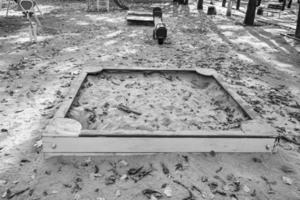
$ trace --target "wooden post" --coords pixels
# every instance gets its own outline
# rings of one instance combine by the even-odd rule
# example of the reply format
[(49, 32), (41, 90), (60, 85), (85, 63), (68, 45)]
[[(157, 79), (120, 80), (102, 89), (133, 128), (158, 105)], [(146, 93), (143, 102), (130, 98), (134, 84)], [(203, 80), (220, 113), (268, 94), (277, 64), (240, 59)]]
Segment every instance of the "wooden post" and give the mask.
[(298, 16), (296, 29), (295, 36), (296, 38), (300, 38), (300, 4), (298, 4), (299, 7), (298, 12)]
[(246, 25), (254, 25), (255, 14), (256, 8), (256, 0), (249, 0), (246, 13), (244, 23)]
[(227, 16), (231, 16), (231, 10), (232, 4), (232, 0), (228, 0), (227, 10), (226, 15)]
[(222, 0), (222, 7), (225, 7), (226, 5), (226, 0)]
[(240, 4), (240, 0), (237, 0), (236, 6), (236, 10), (239, 10)]
[(203, 10), (203, 0), (198, 0), (197, 3), (197, 9), (199, 10)]

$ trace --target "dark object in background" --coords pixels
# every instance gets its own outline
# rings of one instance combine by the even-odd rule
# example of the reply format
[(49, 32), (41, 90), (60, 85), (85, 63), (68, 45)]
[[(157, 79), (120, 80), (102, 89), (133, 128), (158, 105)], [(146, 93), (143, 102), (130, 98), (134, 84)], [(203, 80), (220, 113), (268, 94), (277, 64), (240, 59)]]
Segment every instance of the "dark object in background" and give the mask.
[(298, 14), (297, 23), (295, 35), (296, 38), (300, 38), (300, 4), (298, 4), (299, 8), (298, 9)]
[(259, 7), (261, 4), (261, 0), (257, 0), (256, 5), (256, 7)]
[(236, 10), (239, 10), (240, 4), (240, 0), (237, 0), (236, 6)]
[(126, 4), (125, 6), (125, 2), (121, 0), (114, 0), (114, 3), (119, 7), (124, 10), (129, 10), (129, 8)]
[(263, 7), (258, 7), (257, 11), (257, 15), (263, 15)]
[(161, 8), (157, 7), (156, 7), (154, 8), (153, 9), (153, 15), (154, 23), (155, 27), (153, 31), (153, 39), (157, 39), (158, 40), (158, 44), (162, 45), (167, 36), (167, 30), (166, 26), (162, 21), (162, 12)]
[(208, 6), (207, 15), (216, 15), (217, 14), (215, 6)]
[(287, 6), (287, 8), (291, 8), (292, 0), (289, 0), (289, 2)]
[(203, 10), (203, 0), (198, 0), (197, 3), (197, 9), (199, 10)]
[(255, 14), (256, 8), (256, 0), (249, 0), (246, 13), (244, 23), (246, 25), (252, 25), (250, 26), (254, 25)]
[(222, 7), (225, 7), (226, 5), (226, 0), (222, 0)]
[(177, 0), (179, 4), (186, 5), (188, 5), (188, 0)]

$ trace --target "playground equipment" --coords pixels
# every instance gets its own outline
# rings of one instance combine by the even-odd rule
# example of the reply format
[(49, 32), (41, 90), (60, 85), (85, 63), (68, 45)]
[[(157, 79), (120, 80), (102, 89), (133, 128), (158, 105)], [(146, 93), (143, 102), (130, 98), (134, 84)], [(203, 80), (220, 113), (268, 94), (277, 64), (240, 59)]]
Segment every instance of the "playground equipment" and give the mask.
[(211, 5), (212, 6), (208, 6), (207, 15), (216, 15), (217, 13), (215, 6)]
[(110, 0), (95, 0), (97, 1), (91, 0), (87, 0), (87, 11), (95, 11), (100, 12), (98, 11), (104, 10), (109, 11), (110, 9)]
[(155, 27), (153, 31), (153, 39), (157, 39), (158, 40), (158, 44), (163, 44), (163, 43), (167, 36), (167, 30), (166, 26), (162, 21), (162, 12), (161, 8), (157, 7), (153, 9), (153, 15)]
[[(33, 0), (25, 0), (27, 1), (21, 0), (14, 0), (14, 2), (18, 4), (22, 10), (25, 17), (26, 17), (25, 14), (27, 12), (32, 14), (29, 15), (33, 15), (36, 16), (35, 13), (35, 8), (36, 8), (38, 12), (42, 15), (42, 13), (38, 6), (37, 2)], [(11, 0), (8, 1), (8, 2), (6, 14), (6, 18), (8, 15), (8, 13), (10, 8)], [(30, 10), (25, 10), (28, 9)], [(21, 4), (22, 2), (22, 6)]]
[[(36, 42), (37, 40), (37, 23), (40, 27), (41, 25), (41, 24), (39, 20), (35, 14), (34, 8), (37, 4), (34, 1), (30, 0), (20, 0), (18, 3), (20, 7), (21, 8), (24, 15), (26, 17), (29, 22), (29, 33), (30, 41), (32, 42)], [(36, 21), (37, 22), (32, 21), (32, 17), (33, 15)]]
[[(45, 130), (42, 137), (43, 143), (43, 151), (45, 156), (80, 155), (99, 155), (113, 153), (134, 153), (169, 152), (271, 152), (275, 146), (275, 129), (268, 125), (258, 116), (249, 107), (240, 97), (231, 90), (215, 71), (202, 69), (193, 70), (173, 69), (152, 69), (136, 68), (122, 69), (118, 68), (114, 69), (105, 69), (95, 66), (86, 66), (84, 71), (72, 85), (70, 91), (65, 100)], [(84, 87), (81, 87), (87, 82), (89, 77), (97, 77), (103, 73), (108, 73), (112, 76), (126, 73), (128, 76), (132, 74), (155, 73), (163, 73), (168, 75), (176, 73), (180, 76), (187, 74), (191, 74), (198, 77), (203, 80), (209, 80), (217, 84), (228, 97), (228, 100), (240, 108), (245, 115), (246, 119), (242, 121), (240, 126), (226, 130), (202, 130), (195, 131), (183, 130), (169, 131), (157, 130), (153, 131), (143, 130), (120, 129), (114, 130), (96, 130), (85, 127), (77, 120), (73, 118), (68, 114), (72, 110)]]
[(154, 7), (152, 12), (143, 11), (139, 11), (129, 10), (127, 13), (126, 19), (129, 24), (151, 25), (153, 26), (154, 25), (153, 35), (153, 39), (157, 40), (158, 42), (158, 44), (163, 44), (163, 43), (167, 36), (167, 29), (165, 23), (163, 23), (162, 18), (162, 9), (158, 7)]

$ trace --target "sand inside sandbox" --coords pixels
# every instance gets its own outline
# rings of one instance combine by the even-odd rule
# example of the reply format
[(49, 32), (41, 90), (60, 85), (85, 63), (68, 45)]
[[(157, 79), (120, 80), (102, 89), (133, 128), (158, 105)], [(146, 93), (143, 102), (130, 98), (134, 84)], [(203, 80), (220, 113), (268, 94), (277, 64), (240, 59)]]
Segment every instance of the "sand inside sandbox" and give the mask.
[(198, 130), (225, 130), (234, 128), (238, 128), (241, 122), (248, 119), (240, 107), (222, 88), (215, 79), (197, 74), (192, 72), (110, 72), (106, 71), (96, 75), (89, 75), (80, 90), (67, 116), (80, 122), (83, 129), (94, 130), (128, 130), (167, 131)]

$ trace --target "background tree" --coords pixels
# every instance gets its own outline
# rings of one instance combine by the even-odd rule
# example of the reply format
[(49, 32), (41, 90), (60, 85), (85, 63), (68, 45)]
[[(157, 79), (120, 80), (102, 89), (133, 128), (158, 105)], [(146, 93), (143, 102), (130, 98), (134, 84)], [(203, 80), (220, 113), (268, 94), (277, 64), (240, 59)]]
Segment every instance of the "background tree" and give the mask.
[(226, 5), (226, 0), (222, 0), (222, 7), (225, 7)]
[(197, 9), (199, 10), (203, 10), (203, 0), (198, 0), (197, 3)]
[(246, 13), (244, 23), (246, 25), (254, 25), (255, 14), (256, 8), (256, 0), (249, 0)]
[(232, 0), (228, 0), (227, 10), (226, 15), (227, 16), (231, 16)]
[(298, 13), (297, 25), (296, 28), (295, 37), (300, 38), (300, 4), (297, 5), (299, 6)]
[(240, 4), (240, 0), (237, 0), (236, 6), (236, 10), (239, 10)]

